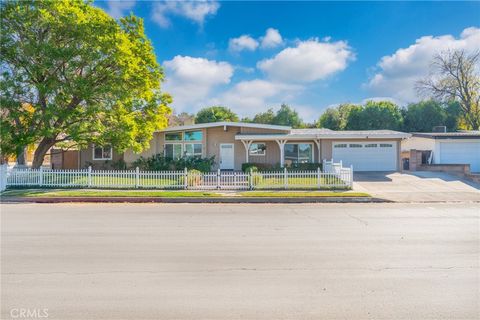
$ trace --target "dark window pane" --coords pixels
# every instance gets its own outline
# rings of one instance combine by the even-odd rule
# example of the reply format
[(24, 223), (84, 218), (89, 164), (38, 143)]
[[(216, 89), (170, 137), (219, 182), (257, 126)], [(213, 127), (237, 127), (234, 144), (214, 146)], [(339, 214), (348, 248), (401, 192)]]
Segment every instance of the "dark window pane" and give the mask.
[(185, 132), (185, 140), (188, 141), (199, 141), (203, 140), (203, 135), (202, 131), (189, 131)]
[(170, 141), (181, 141), (182, 139), (182, 133), (180, 132), (176, 132), (174, 133), (166, 133), (165, 136), (165, 140)]

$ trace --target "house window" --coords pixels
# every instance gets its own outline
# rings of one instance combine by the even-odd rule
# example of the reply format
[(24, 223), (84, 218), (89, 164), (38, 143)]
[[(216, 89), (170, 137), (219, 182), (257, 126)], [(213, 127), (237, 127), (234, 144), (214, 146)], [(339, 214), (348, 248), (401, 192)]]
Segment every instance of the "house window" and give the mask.
[(202, 144), (185, 144), (185, 156), (188, 157), (201, 157), (202, 155)]
[(377, 146), (377, 144), (367, 144), (366, 143), (365, 148), (376, 148)]
[(203, 139), (203, 132), (201, 131), (186, 131), (185, 134), (185, 141), (202, 141)]
[(173, 132), (171, 133), (165, 133), (165, 140), (168, 141), (181, 141), (182, 139), (182, 132)]
[(165, 157), (168, 158), (174, 159), (178, 159), (182, 157), (182, 144), (176, 143), (168, 143), (170, 144), (165, 144), (164, 153), (165, 151)]
[(299, 163), (309, 163), (313, 162), (312, 151), (313, 147), (312, 144), (304, 143), (297, 144), (293, 144), (287, 143), (289, 144), (285, 144), (284, 151), (284, 157), (286, 164)]
[(336, 144), (335, 143), (334, 148), (347, 148), (347, 144)]
[(393, 147), (393, 145), (391, 144), (380, 144), (380, 147), (385, 148), (385, 147), (390, 148), (388, 147)]
[(362, 148), (362, 145), (360, 144), (350, 144), (349, 147), (352, 148)]
[(265, 156), (266, 152), (266, 144), (264, 143), (252, 143), (249, 150), (249, 155), (256, 156)]
[(112, 149), (110, 145), (102, 146), (95, 146), (94, 144), (93, 149), (93, 160), (112, 160)]

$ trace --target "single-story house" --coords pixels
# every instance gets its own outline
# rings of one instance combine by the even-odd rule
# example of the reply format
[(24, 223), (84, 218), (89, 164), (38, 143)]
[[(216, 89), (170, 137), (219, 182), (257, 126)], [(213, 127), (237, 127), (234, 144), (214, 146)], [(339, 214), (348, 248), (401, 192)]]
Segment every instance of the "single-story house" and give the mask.
[(480, 172), (480, 131), (461, 131), (459, 132), (442, 132), (420, 133), (412, 133), (412, 136), (402, 142), (402, 152), (409, 152), (410, 150), (429, 151), (431, 155), (429, 157), (430, 163), (438, 165), (443, 164), (470, 164), (470, 172)]
[[(316, 163), (332, 159), (337, 162), (342, 161), (344, 166), (352, 165), (355, 171), (395, 171), (401, 169), (400, 147), (402, 140), (408, 138), (409, 134), (401, 132), (386, 130), (348, 131), (335, 131), (327, 129), (293, 129), (287, 126), (234, 122), (218, 122), (171, 127), (155, 132), (149, 148), (140, 154), (127, 150), (123, 155), (123, 160), (129, 165), (141, 156), (146, 157), (159, 154), (174, 158), (185, 156), (215, 157), (215, 169), (228, 170), (241, 170), (242, 163), (255, 163), (284, 166), (293, 163)], [(89, 151), (93, 163), (106, 150), (93, 146)], [(115, 158), (113, 150), (109, 149), (109, 153), (106, 158)]]

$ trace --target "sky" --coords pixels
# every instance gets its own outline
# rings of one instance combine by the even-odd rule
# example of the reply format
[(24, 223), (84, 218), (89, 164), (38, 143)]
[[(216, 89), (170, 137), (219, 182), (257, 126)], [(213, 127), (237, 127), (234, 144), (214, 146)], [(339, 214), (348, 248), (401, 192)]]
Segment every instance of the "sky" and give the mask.
[(463, 49), (469, 52), (480, 50), (480, 2), (319, 2), (193, 1), (96, 1), (95, 5), (99, 6), (116, 19), (132, 13), (144, 19), (145, 31), (154, 46), (158, 62), (163, 66), (166, 77), (161, 89), (173, 96), (172, 107), (176, 113), (185, 112), (194, 113), (205, 106), (222, 105), (229, 107), (241, 116), (252, 116), (269, 108), (277, 109), (283, 102), (296, 109), (307, 123), (315, 121), (325, 109), (343, 103), (362, 103), (368, 100), (389, 99), (402, 106), (422, 99), (415, 90), (415, 82), (429, 74), (431, 58), (436, 54), (449, 49)]

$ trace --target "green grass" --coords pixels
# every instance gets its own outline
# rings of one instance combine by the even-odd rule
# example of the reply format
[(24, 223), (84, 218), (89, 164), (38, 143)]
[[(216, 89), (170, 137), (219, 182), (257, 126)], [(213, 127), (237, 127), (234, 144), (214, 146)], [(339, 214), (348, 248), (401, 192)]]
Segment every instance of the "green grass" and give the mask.
[[(318, 189), (318, 179), (315, 177), (307, 177), (303, 178), (297, 177), (290, 177), (287, 182), (290, 187), (305, 189)], [(283, 177), (278, 179), (272, 178), (267, 178), (259, 177), (255, 178), (254, 183), (257, 188), (276, 188), (281, 189), (285, 186), (284, 182)], [(321, 177), (321, 185), (326, 186), (321, 189), (348, 189), (349, 187), (339, 178), (332, 177), (327, 179)], [(330, 187), (331, 184), (344, 185), (344, 187)]]
[[(215, 192), (195, 191), (182, 190), (176, 191), (152, 190), (98, 190), (94, 189), (90, 190), (79, 189), (75, 190), (61, 189), (14, 189), (5, 191), (0, 195), (3, 197), (164, 197), (168, 198), (195, 197), (229, 197)], [(296, 197), (371, 197), (366, 193), (338, 191), (248, 191), (238, 192), (238, 195), (246, 197), (283, 197), (287, 198)]]
[(52, 190), (30, 189), (17, 189), (15, 190), (8, 190), (2, 193), (2, 197), (166, 197), (170, 198), (183, 197), (210, 197), (219, 196), (217, 193), (200, 191), (174, 191), (152, 190)]
[(294, 197), (371, 197), (368, 193), (354, 192), (349, 192), (341, 191), (337, 192), (329, 191), (246, 191), (238, 193), (242, 196), (247, 197), (283, 197), (287, 198)]

